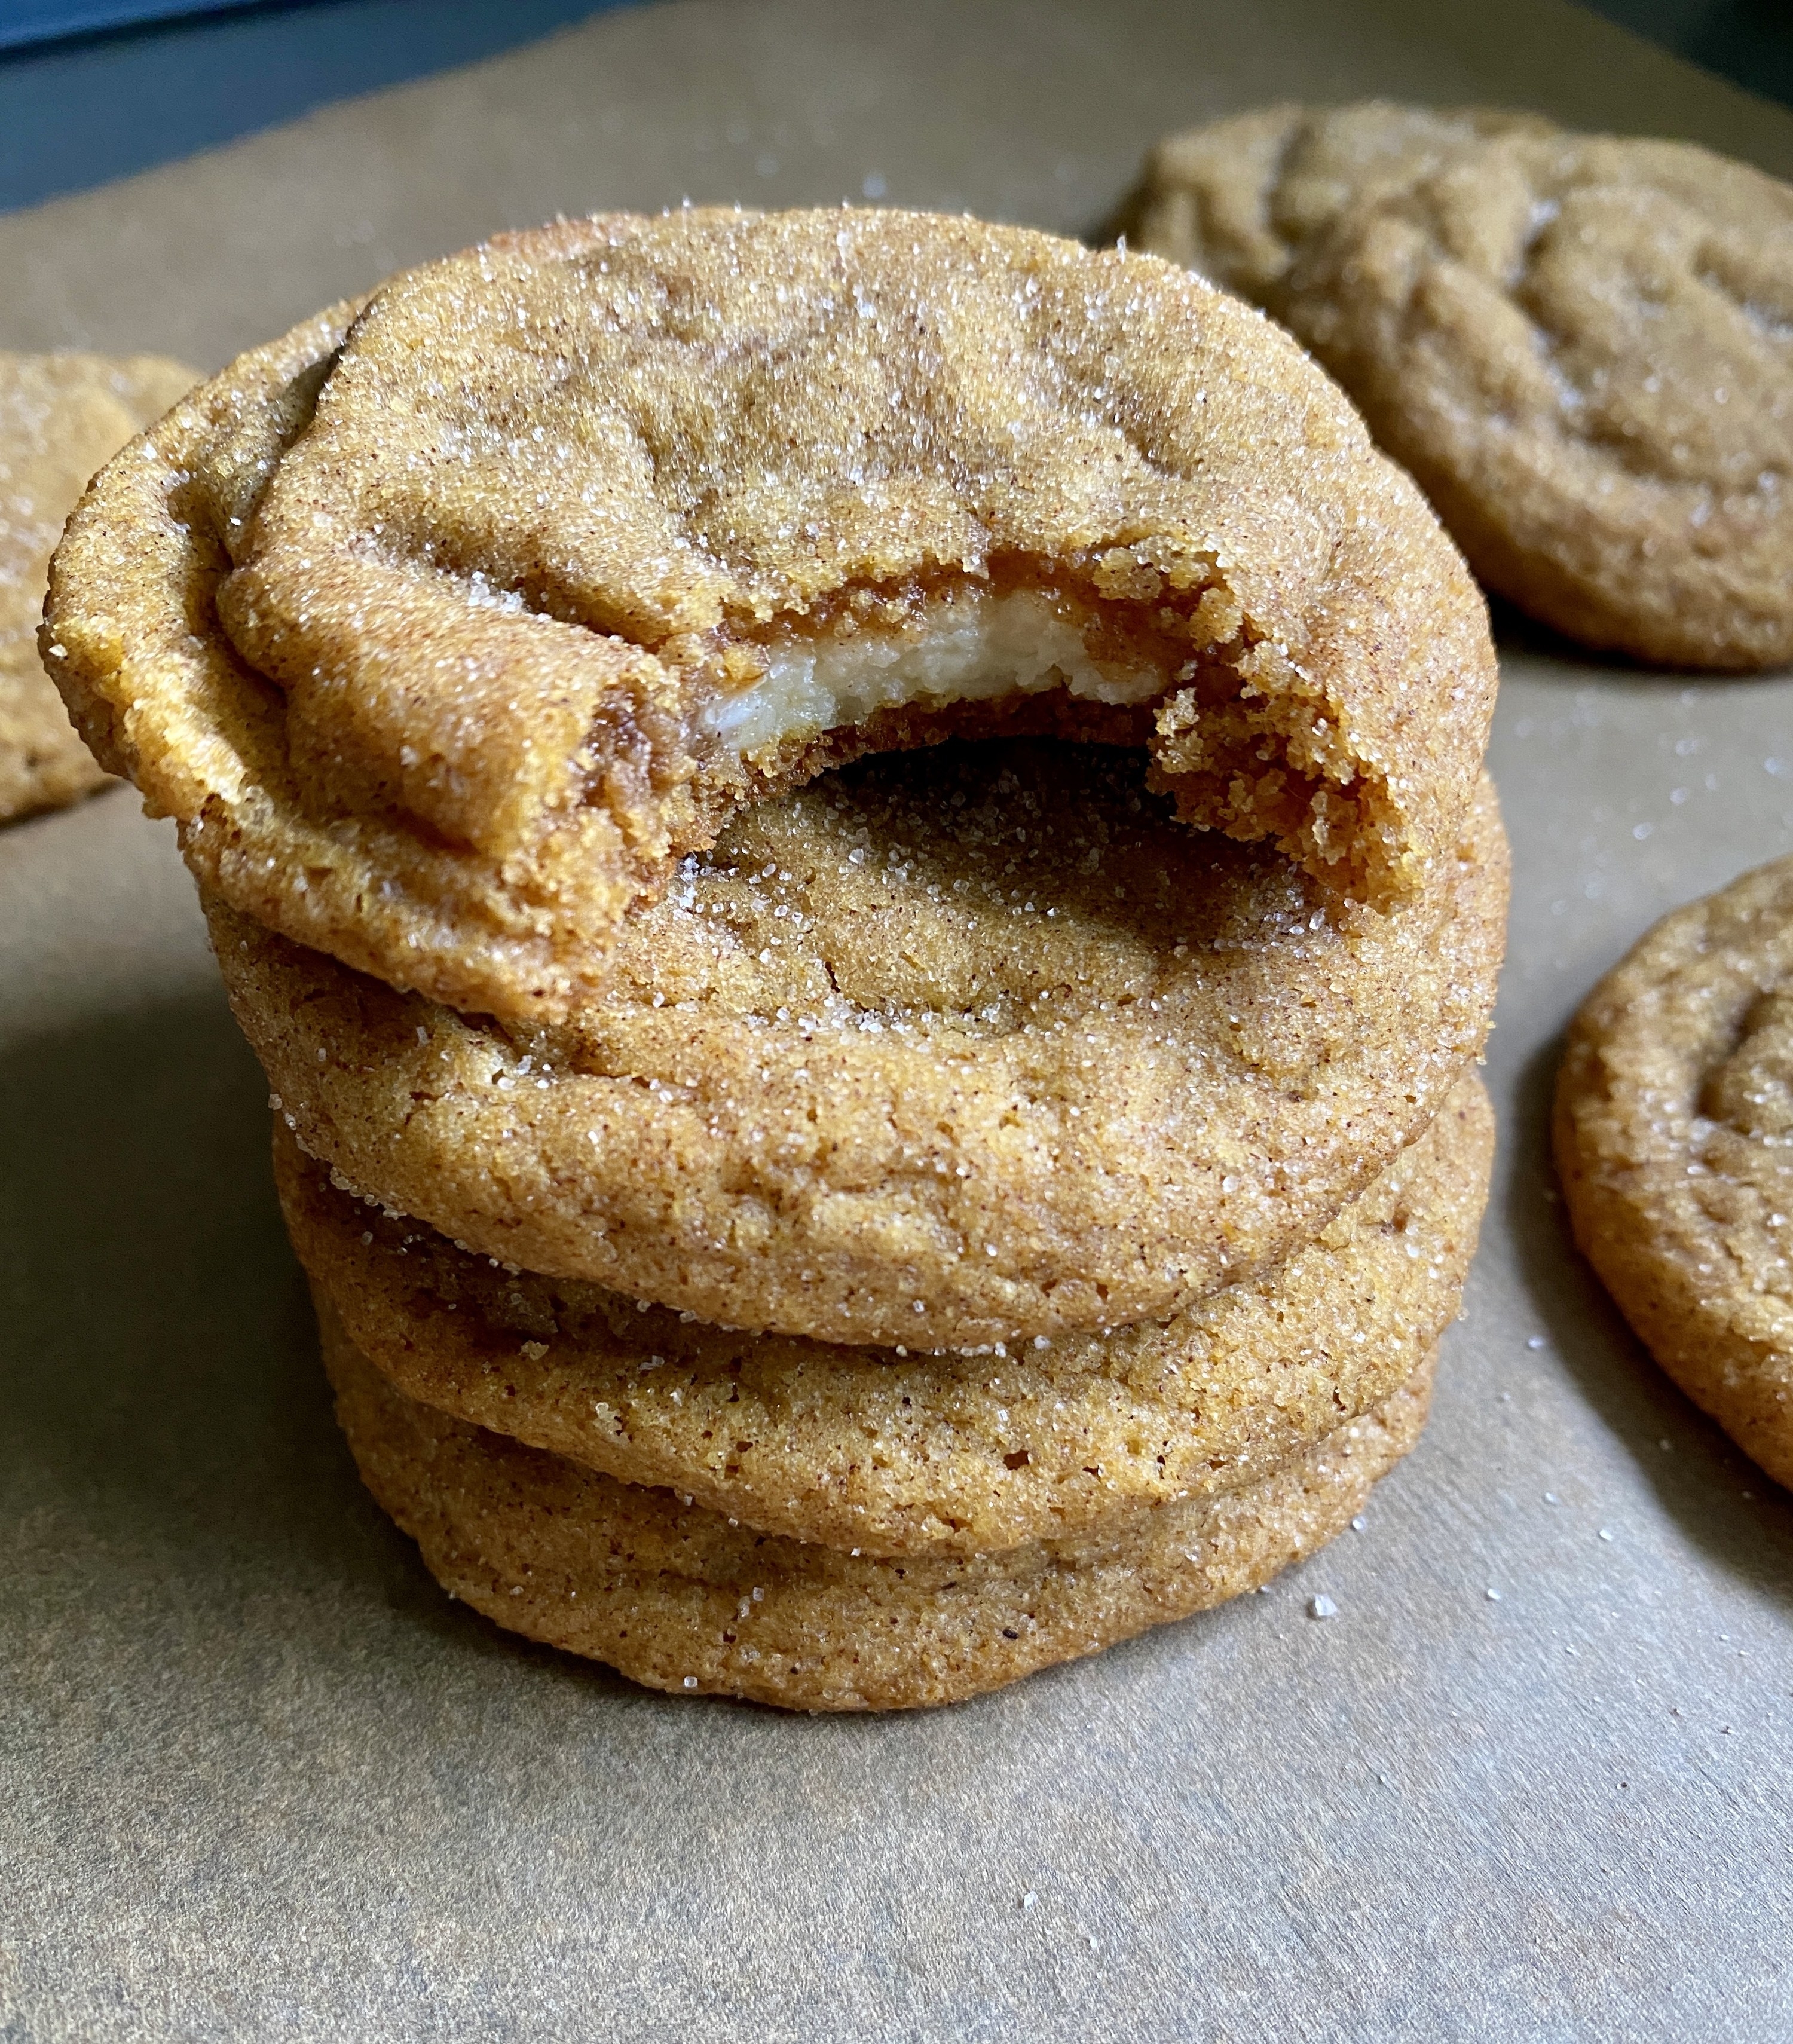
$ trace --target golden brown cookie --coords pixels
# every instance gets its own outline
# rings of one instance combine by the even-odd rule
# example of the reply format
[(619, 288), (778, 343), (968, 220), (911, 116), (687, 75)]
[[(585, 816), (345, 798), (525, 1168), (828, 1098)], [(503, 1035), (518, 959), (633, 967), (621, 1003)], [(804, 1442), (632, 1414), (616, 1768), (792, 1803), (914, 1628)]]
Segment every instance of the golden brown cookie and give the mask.
[(1131, 240), (1254, 298), (1294, 330), (1361, 406), (1379, 441), (1412, 471), (1484, 582), (1567, 634), (1654, 662), (1722, 670), (1757, 670), (1793, 660), (1793, 187), (1688, 144), (1572, 134), (1532, 117), (1372, 103), (1327, 110), (1284, 105), (1219, 123), (1161, 143), (1127, 217)]
[(1329, 912), (1314, 884), (1277, 853), (1183, 829), (1127, 751), (1016, 741), (869, 760), (736, 815), (714, 853), (624, 932), (609, 990), (562, 1028), (511, 1031), (387, 989), (214, 904), (212, 933), (232, 1005), (297, 1134), (359, 1189), (479, 1251), (534, 1271), (589, 1280), (724, 1324), (850, 1343), (954, 1347), (1167, 1317), (1191, 1300), (1273, 1263), (1322, 1229), (1424, 1126), (1482, 1047), (1504, 932), (1506, 847), (1486, 786), (1451, 861), (1421, 900), (1392, 912)]
[(40, 656), (36, 636), (44, 604), (49, 559), (68, 515), (94, 471), (198, 380), (181, 365), (152, 356), (116, 359), (79, 354), (47, 355), (0, 353), (0, 823), (67, 804), (99, 786), (106, 777), (75, 732)]
[(637, 1485), (663, 1486), (760, 1530), (871, 1554), (978, 1554), (1077, 1533), (1125, 1513), (1247, 1485), (1390, 1396), (1414, 1374), (1457, 1311), (1488, 1188), (1494, 1125), (1484, 1091), (1473, 1076), (1462, 1082), (1431, 1128), (1326, 1231), (1265, 1280), (1223, 1290), (1171, 1323), (973, 1355), (920, 1355), (727, 1332), (596, 1288), (508, 1270), (341, 1193), (277, 1120), (275, 1173), (295, 1249), (358, 1350), (413, 1400)]
[(415, 271), (231, 367), (156, 432), (152, 455), (109, 469), (58, 555), (46, 641), (89, 738), (180, 827), (186, 855), (206, 889), (294, 939), (461, 1009), (551, 1020), (597, 994), (620, 924), (739, 804), (864, 751), (924, 743), (950, 732), (1043, 728), (1146, 745), (1188, 822), (1284, 847), (1336, 898), (1389, 908), (1414, 898), (1453, 851), (1481, 757), (1496, 675), (1479, 594), (1409, 481), (1375, 451), (1350, 405), (1273, 328), (1172, 267), (961, 218), (835, 209), (770, 216), (707, 210), (561, 223)]
[(985, 1556), (880, 1560), (754, 1531), (662, 1491), (632, 1485), (436, 1412), (405, 1397), (354, 1349), (327, 1302), (319, 1299), (320, 1326), (340, 1420), (364, 1481), (447, 1590), (508, 1629), (607, 1662), (640, 1683), (676, 1692), (718, 1692), (809, 1711), (881, 1709), (935, 1704), (966, 1698), (1251, 1590), (1343, 1530), (1377, 1481), (1418, 1439), (1430, 1397), (1433, 1358), (1385, 1403), (1254, 1483), (1212, 1499), (1166, 1504), (1111, 1528)]
[(1793, 858), (1762, 867), (1664, 919), (1591, 993), (1571, 1030), (1556, 1093), (1555, 1147), (1576, 1239), (1658, 1362), (1779, 1482), (1793, 1483)]

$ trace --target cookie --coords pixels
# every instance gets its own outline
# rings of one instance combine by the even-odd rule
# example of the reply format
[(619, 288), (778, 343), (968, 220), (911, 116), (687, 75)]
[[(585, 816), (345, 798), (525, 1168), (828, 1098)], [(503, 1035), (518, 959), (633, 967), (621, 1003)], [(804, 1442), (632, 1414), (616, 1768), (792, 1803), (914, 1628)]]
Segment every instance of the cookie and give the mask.
[(101, 786), (106, 777), (75, 730), (40, 656), (36, 638), (51, 555), (67, 518), (94, 471), (198, 380), (180, 365), (155, 357), (114, 359), (84, 355), (33, 355), (0, 352), (0, 823), (66, 805)]
[(963, 218), (835, 209), (769, 216), (706, 209), (558, 224), (414, 271), (233, 365), (156, 431), (151, 455), (109, 469), (58, 555), (45, 644), (100, 754), (176, 821), (203, 886), (297, 942), (463, 1010), (556, 1020), (599, 994), (624, 920), (741, 805), (862, 752), (1027, 728), (1144, 746), (1188, 823), (1282, 847), (1336, 900), (1388, 908), (1415, 899), (1453, 851), (1483, 752), (1496, 675), (1480, 596), (1422, 501), (1327, 381), (1273, 328), (1173, 267)]
[(1576, 1239), (1657, 1362), (1776, 1480), (1793, 1486), (1793, 858), (1747, 873), (1726, 889), (1670, 914), (1592, 992), (1571, 1029), (1555, 1096), (1555, 1149)]
[(358, 1350), (415, 1400), (636, 1484), (663, 1487), (759, 1530), (874, 1555), (977, 1554), (1079, 1532), (1119, 1515), (1246, 1485), (1390, 1396), (1417, 1370), (1457, 1312), (1488, 1185), (1494, 1125), (1484, 1091), (1473, 1077), (1462, 1082), (1429, 1131), (1325, 1232), (1265, 1279), (1219, 1293), (1172, 1322), (974, 1355), (923, 1355), (729, 1333), (606, 1291), (506, 1270), (339, 1190), (277, 1120), (275, 1174), (295, 1250)]
[(1376, 1481), (1418, 1439), (1430, 1397), (1433, 1359), (1381, 1405), (1251, 1484), (1217, 1497), (1163, 1505), (1115, 1529), (1012, 1549), (998, 1556), (876, 1559), (754, 1531), (663, 1491), (628, 1485), (409, 1400), (354, 1349), (327, 1301), (319, 1300), (320, 1326), (340, 1421), (364, 1481), (380, 1504), (419, 1545), (428, 1567), (450, 1593), (513, 1631), (605, 1662), (653, 1689), (735, 1696), (794, 1708), (841, 1711), (908, 1708), (959, 1700), (1222, 1602), (1257, 1586), (1345, 1528)]
[(1197, 129), (1159, 144), (1128, 214), (1129, 239), (1253, 298), (1288, 326), (1360, 405), (1377, 440), (1418, 478), (1484, 583), (1569, 636), (1651, 662), (1726, 671), (1775, 667), (1793, 656), (1793, 186), (1688, 144), (1573, 134), (1530, 117), (1368, 103), (1329, 111), (1284, 105)]
[(1277, 853), (1182, 828), (1131, 751), (1015, 741), (877, 759), (737, 813), (713, 854), (624, 932), (609, 992), (562, 1029), (506, 1030), (385, 988), (214, 903), (210, 925), (228, 992), (291, 1128), (357, 1189), (500, 1260), (558, 1277), (583, 1278), (728, 1326), (858, 1344), (962, 1347), (1165, 1319), (1195, 1298), (1273, 1264), (1321, 1230), (1424, 1127), (1483, 1044), (1504, 930), (1506, 850), (1490, 790), (1434, 888), (1401, 911), (1329, 912), (1313, 883)]

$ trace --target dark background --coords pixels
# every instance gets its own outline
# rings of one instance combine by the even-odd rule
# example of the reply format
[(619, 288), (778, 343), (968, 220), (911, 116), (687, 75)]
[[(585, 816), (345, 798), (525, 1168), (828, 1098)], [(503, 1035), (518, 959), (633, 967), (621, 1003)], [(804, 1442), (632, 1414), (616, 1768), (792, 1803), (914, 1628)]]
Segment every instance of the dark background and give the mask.
[[(230, 5), (200, 0), (0, 0), (0, 211), (25, 206), (184, 156), (291, 117), (315, 106), (488, 56), (630, 0), (305, 0), (305, 4)], [(1753, 90), (1793, 103), (1793, 6), (1789, 0), (1591, 0), (1595, 11)]]

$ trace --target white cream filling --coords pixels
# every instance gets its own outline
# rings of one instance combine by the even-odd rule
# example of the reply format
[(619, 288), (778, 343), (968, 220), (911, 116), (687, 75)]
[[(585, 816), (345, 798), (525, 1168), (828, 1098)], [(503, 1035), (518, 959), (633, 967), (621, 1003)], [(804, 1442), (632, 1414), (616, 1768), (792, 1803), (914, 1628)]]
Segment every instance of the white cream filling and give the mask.
[(1140, 703), (1164, 693), (1169, 678), (1156, 664), (1096, 664), (1077, 628), (1039, 592), (966, 590), (931, 605), (919, 624), (899, 631), (866, 628), (847, 634), (837, 631), (770, 647), (768, 670), (750, 686), (716, 699), (705, 716), (706, 728), (739, 754), (864, 721), (877, 710), (914, 704), (933, 706), (1065, 688), (1073, 696), (1105, 704)]

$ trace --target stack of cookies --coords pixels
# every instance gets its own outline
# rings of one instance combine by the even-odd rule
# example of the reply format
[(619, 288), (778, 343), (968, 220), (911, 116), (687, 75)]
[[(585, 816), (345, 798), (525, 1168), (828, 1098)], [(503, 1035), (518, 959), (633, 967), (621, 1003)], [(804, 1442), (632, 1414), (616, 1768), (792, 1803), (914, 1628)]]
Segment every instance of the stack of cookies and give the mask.
[(44, 648), (99, 756), (178, 820), (234, 1008), (271, 1077), (281, 1197), (313, 1289), (340, 1415), (367, 1481), (449, 1589), (511, 1628), (605, 1659), (646, 1683), (817, 1708), (893, 1708), (959, 1698), (1250, 1589), (1340, 1529), (1417, 1435), (1485, 1199), (1492, 1131), (1475, 1075), (1503, 939), (1505, 843), (1480, 764), (1495, 674), (1480, 597), (1422, 501), (1325, 378), (1264, 320), (1167, 263), (924, 215), (688, 213), (563, 223), (413, 272), (232, 366), (102, 476), (57, 557)]

